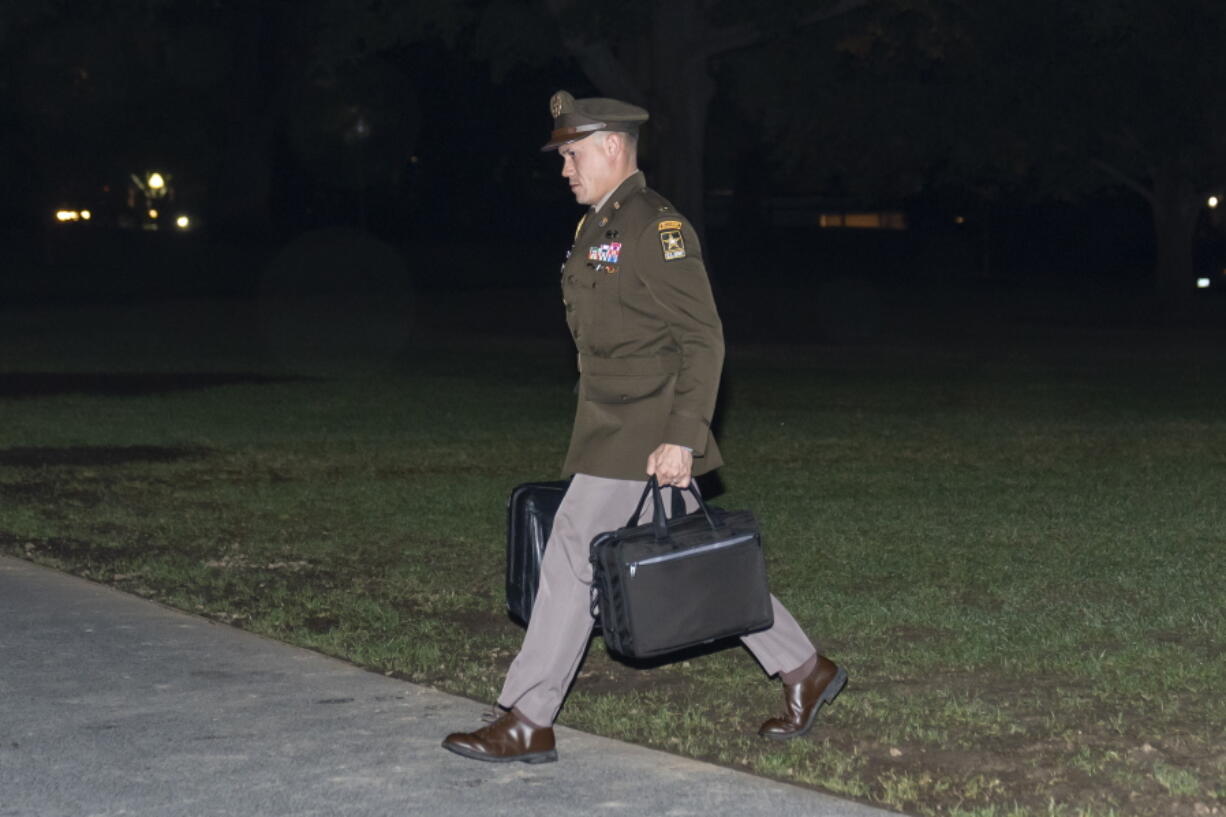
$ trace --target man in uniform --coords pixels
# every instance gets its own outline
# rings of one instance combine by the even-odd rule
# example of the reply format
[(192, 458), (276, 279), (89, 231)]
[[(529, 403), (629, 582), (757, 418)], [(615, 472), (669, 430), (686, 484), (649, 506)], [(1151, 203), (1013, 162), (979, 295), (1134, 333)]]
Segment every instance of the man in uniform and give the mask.
[[(591, 633), (589, 544), (597, 534), (623, 526), (652, 474), (663, 485), (687, 486), (691, 478), (717, 468), (722, 461), (710, 428), (724, 355), (722, 332), (697, 237), (690, 225), (663, 197), (648, 188), (636, 161), (637, 131), (649, 114), (641, 108), (609, 98), (580, 99), (560, 90), (549, 102), (555, 128), (543, 150), (557, 150), (563, 159), (562, 173), (578, 203), (588, 206), (562, 270), (562, 291), (567, 321), (578, 351), (579, 400), (563, 476), (574, 476), (555, 518), (542, 561), (538, 592), (522, 649), (510, 668), (497, 703), (506, 714), (475, 732), (449, 734), (442, 746), (465, 757), (489, 761), (548, 762), (556, 759), (553, 723), (585, 651)], [(821, 655), (787, 610), (772, 596), (774, 626), (741, 639), (769, 675), (779, 675), (784, 685), (785, 713), (762, 723), (761, 736), (783, 740), (808, 733), (821, 706), (835, 698), (846, 682), (846, 672)]]

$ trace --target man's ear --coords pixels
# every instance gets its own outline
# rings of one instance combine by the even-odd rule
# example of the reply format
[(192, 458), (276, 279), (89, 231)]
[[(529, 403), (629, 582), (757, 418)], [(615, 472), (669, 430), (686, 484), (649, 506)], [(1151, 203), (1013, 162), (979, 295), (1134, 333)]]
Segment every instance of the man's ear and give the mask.
[(613, 158), (624, 152), (626, 146), (625, 141), (625, 137), (619, 132), (609, 132), (605, 138), (602, 146), (608, 157)]

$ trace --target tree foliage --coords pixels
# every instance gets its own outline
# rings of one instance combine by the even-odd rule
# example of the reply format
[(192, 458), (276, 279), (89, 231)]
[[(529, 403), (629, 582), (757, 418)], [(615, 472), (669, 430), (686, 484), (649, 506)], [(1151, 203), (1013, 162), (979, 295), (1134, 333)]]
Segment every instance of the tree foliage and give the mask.
[[(644, 146), (657, 186), (701, 223), (706, 145), (715, 103), (733, 107), (762, 134), (761, 144), (795, 185), (900, 198), (954, 184), (988, 197), (1006, 190), (1068, 196), (1117, 185), (1144, 197), (1153, 209), (1162, 279), (1174, 293), (1189, 264), (1191, 239), (1204, 196), (1226, 182), (1226, 100), (1218, 93), (1226, 72), (1226, 5), (1210, 0), (786, 0), (764, 6), (724, 0), (632, 0), (613, 6), (566, 0), (371, 0), (356, 5), (345, 0), (52, 0), (39, 4), (0, 0), (0, 43), (11, 56), (4, 78), (23, 129), (41, 140), (92, 127), (97, 141), (121, 119), (143, 134), (176, 130), (187, 152), (213, 154), (230, 175), (259, 174), (250, 157), (267, 157), (276, 123), (290, 121), (320, 151), (322, 123), (295, 120), (294, 107), (334, 96), (327, 86), (354, 74), (368, 90), (371, 59), (430, 40), (485, 62), (496, 81), (567, 55), (590, 82), (575, 91), (625, 98), (653, 111)], [(329, 116), (340, 126), (347, 113), (332, 104)], [(381, 106), (394, 105), (394, 93), (381, 93)]]
[(1226, 103), (1219, 90), (1226, 77), (1226, 6), (1207, 0), (1174, 4), (1151, 0), (900, 0), (873, 4), (818, 32), (803, 31), (782, 39), (770, 52), (743, 54), (733, 75), (741, 98), (766, 130), (792, 174), (813, 184), (838, 183), (858, 192), (901, 197), (944, 184), (955, 184), (991, 197), (1006, 189), (1042, 196), (1072, 197), (1118, 185), (1142, 196), (1153, 210), (1158, 251), (1157, 283), (1167, 299), (1178, 300), (1190, 294), (1192, 239), (1205, 195), (1226, 182), (1226, 143), (1221, 138)]

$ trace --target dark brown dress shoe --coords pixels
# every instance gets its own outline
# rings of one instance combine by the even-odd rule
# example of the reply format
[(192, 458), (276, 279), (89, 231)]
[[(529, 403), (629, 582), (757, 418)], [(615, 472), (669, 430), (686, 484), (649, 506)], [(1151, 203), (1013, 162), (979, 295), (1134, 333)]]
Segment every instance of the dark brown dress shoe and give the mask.
[(443, 741), (442, 747), (468, 758), (491, 762), (508, 762), (543, 763), (557, 760), (553, 728), (536, 728), (520, 719), (512, 710), (494, 722), (471, 733), (453, 733)]
[(763, 723), (759, 730), (761, 736), (777, 740), (785, 740), (805, 735), (810, 731), (822, 706), (833, 701), (845, 686), (848, 674), (825, 657), (820, 656), (813, 672), (797, 684), (784, 684), (785, 713), (783, 717), (772, 718)]

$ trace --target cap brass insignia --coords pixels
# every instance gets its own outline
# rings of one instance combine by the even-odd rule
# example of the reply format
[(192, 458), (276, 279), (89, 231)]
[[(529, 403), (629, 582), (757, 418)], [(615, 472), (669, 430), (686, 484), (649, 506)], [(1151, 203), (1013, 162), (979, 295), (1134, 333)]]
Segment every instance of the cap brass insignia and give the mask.
[(574, 98), (568, 91), (560, 90), (553, 95), (550, 100), (550, 112), (552, 117), (556, 119), (564, 113), (568, 113), (574, 110)]

